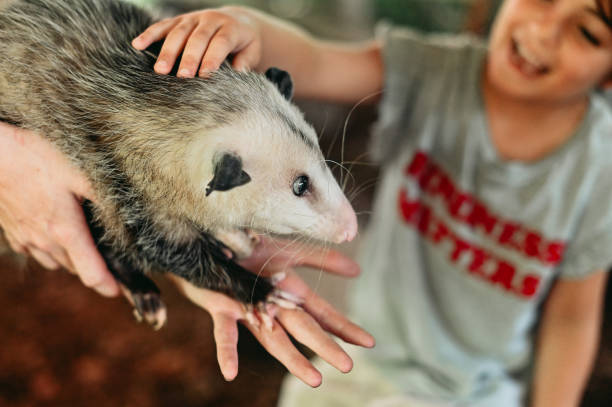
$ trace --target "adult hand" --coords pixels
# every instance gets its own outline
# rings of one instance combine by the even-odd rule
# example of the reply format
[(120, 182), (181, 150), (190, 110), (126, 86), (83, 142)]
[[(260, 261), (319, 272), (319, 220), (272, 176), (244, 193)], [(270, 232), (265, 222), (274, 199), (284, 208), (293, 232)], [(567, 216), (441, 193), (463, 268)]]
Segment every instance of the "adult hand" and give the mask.
[(301, 307), (290, 309), (274, 306), (268, 308), (268, 312), (276, 316), (268, 328), (265, 323), (257, 323), (247, 318), (245, 306), (223, 294), (205, 289), (198, 288), (175, 276), (171, 276), (189, 299), (212, 314), (218, 361), (222, 373), (226, 380), (234, 379), (238, 371), (238, 361), (237, 346), (238, 336), (237, 321), (244, 323), (266, 350), (281, 362), (290, 372), (310, 386), (317, 387), (322, 381), (321, 375), (312, 365), (293, 345), (288, 333), (343, 373), (352, 370), (352, 360), (327, 333), (328, 332), (349, 343), (366, 347), (374, 346), (374, 338), (362, 329), (350, 321), (314, 292), (298, 277), (293, 268), (299, 266), (305, 266), (348, 277), (356, 277), (359, 273), (359, 268), (353, 261), (333, 250), (314, 248), (296, 247), (286, 242), (263, 240), (256, 249), (251, 257), (242, 262), (243, 266), (263, 276), (271, 276), (278, 281), (276, 287), (302, 299)]
[(143, 50), (155, 42), (165, 38), (158, 60), (154, 68), (157, 73), (168, 74), (172, 69), (179, 54), (183, 52), (177, 76), (182, 77), (194, 77), (199, 70), (199, 76), (208, 76), (211, 72), (216, 71), (230, 53), (234, 54), (233, 65), (235, 69), (242, 70), (255, 67), (261, 58), (261, 41), (256, 19), (243, 9), (236, 7), (219, 8), (193, 12), (162, 20), (154, 24), (133, 40), (132, 44), (136, 49)]
[(119, 292), (119, 287), (108, 270), (94, 243), (85, 220), (80, 203), (84, 198), (95, 202), (95, 196), (86, 178), (47, 140), (32, 132), (0, 122), (0, 226), (13, 250), (17, 252), (30, 255), (46, 268), (56, 269), (61, 266), (78, 275), (85, 285), (106, 296), (116, 296)]

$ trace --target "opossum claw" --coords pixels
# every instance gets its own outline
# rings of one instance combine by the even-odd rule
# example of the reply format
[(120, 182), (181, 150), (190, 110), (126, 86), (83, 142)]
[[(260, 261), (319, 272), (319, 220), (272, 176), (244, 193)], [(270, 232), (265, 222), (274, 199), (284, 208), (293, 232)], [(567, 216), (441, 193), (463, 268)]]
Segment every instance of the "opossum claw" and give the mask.
[(254, 327), (259, 329), (260, 324), (259, 319), (256, 317), (254, 308), (252, 304), (247, 304), (246, 307), (245, 317), (248, 323)]
[(163, 327), (166, 321), (166, 308), (164, 304), (157, 293), (130, 293), (131, 301), (134, 306), (134, 315), (139, 322), (146, 321), (154, 330), (158, 330)]
[(304, 302), (302, 298), (287, 291), (276, 289), (273, 294), (281, 298), (289, 301), (301, 306)]
[(160, 297), (159, 290), (152, 280), (143, 274), (133, 273), (126, 273), (127, 268), (121, 267), (121, 264), (115, 261), (110, 269), (115, 276), (124, 296), (134, 308), (133, 315), (138, 322), (146, 321), (154, 330), (158, 330), (164, 326), (167, 318), (166, 308)]
[(261, 302), (257, 304), (257, 308), (258, 314), (263, 322), (264, 326), (268, 331), (272, 331), (274, 326), (274, 316), (270, 315), (268, 312), (267, 305), (262, 302)]
[(299, 297), (295, 295), (288, 292), (276, 289), (268, 296), (266, 301), (269, 303), (276, 304), (282, 308), (289, 309), (300, 309), (304, 301)]

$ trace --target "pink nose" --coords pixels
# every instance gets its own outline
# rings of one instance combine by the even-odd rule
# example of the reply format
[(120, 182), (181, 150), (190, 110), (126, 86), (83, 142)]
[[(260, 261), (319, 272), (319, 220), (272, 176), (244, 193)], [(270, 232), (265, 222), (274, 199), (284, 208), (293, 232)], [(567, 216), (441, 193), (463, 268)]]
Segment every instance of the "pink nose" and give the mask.
[(346, 241), (352, 241), (355, 237), (357, 235), (358, 227), (357, 219), (354, 211), (348, 202), (347, 202), (341, 207), (339, 219), (341, 219), (340, 227), (340, 231), (337, 236), (336, 243), (342, 243)]

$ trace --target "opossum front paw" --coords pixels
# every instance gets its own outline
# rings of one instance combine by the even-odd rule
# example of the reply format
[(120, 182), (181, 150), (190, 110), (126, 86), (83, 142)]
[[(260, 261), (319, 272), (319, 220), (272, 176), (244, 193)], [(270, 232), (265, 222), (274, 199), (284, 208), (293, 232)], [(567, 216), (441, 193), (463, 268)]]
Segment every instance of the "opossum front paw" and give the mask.
[(153, 327), (154, 330), (158, 330), (163, 327), (166, 321), (166, 308), (164, 304), (161, 300), (158, 294), (152, 293), (139, 293), (137, 294), (132, 294), (132, 299), (134, 306), (134, 317), (140, 322), (143, 320)]
[(138, 322), (144, 321), (154, 328), (154, 330), (158, 330), (164, 326), (167, 318), (166, 308), (158, 292), (134, 292), (121, 285), (124, 295), (133, 306), (133, 315)]
[(269, 294), (266, 300), (258, 303), (256, 305), (250, 304), (245, 304), (245, 317), (248, 323), (257, 328), (263, 323), (264, 327), (269, 330), (273, 330), (274, 321), (276, 314), (276, 307), (293, 310), (300, 309), (303, 303), (302, 299), (288, 292), (280, 290), (275, 290), (270, 294)]
[(304, 301), (303, 299), (289, 292), (277, 289), (276, 289), (267, 297), (266, 302), (268, 303), (275, 304), (281, 308), (290, 309), (296, 309), (300, 308)]

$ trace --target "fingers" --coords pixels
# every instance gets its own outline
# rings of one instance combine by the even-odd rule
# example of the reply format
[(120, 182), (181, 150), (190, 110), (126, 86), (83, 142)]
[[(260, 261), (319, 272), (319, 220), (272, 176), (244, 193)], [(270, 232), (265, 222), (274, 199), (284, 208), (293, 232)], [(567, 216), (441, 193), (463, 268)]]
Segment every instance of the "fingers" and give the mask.
[(353, 364), (352, 360), (344, 350), (322, 330), (320, 325), (309, 315), (300, 309), (294, 310), (281, 309), (278, 311), (277, 318), (285, 329), (298, 341), (305, 345), (327, 362), (339, 370), (345, 373), (349, 372), (352, 368)]
[(212, 72), (218, 69), (230, 53), (238, 47), (236, 32), (224, 25), (211, 39), (203, 59), (199, 74), (201, 76), (206, 77)]
[(214, 335), (219, 366), (222, 374), (227, 382), (232, 380), (238, 375), (238, 358), (237, 347), (238, 337), (237, 320), (244, 318), (244, 309), (242, 305), (236, 301), (223, 294), (206, 289), (200, 288), (195, 286), (186, 280), (168, 272), (167, 277), (174, 281), (182, 292), (193, 302), (210, 313), (213, 320), (214, 328)]
[(34, 259), (40, 264), (44, 267), (50, 270), (56, 270), (60, 268), (60, 265), (54, 260), (45, 252), (40, 250), (33, 246), (28, 246), (27, 250)]
[(219, 27), (219, 24), (212, 25), (198, 24), (193, 31), (186, 43), (177, 76), (184, 77), (194, 77), (198, 71), (211, 38), (215, 33)]
[(183, 49), (192, 31), (196, 26), (197, 22), (187, 19), (185, 19), (172, 28), (165, 40), (154, 68), (157, 73), (164, 74), (168, 74), (172, 69), (179, 55)]
[(237, 348), (238, 336), (237, 321), (233, 317), (221, 314), (212, 314), (214, 325), (214, 336), (216, 344), (217, 354), (217, 358), (222, 374), (227, 382), (232, 380), (238, 375), (238, 357)]
[(51, 245), (47, 250), (47, 252), (52, 259), (58, 263), (67, 270), (73, 273), (77, 272), (76, 271), (66, 251), (62, 247), (55, 245)]
[(60, 241), (67, 250), (69, 260), (78, 274), (84, 285), (92, 288), (102, 295), (110, 297), (118, 295), (120, 291), (116, 282), (108, 270), (104, 261), (98, 251), (84, 219), (82, 212), (76, 211), (74, 215), (76, 218), (68, 225), (57, 231)]
[(309, 287), (295, 274), (289, 273), (285, 279), (279, 283), (278, 287), (288, 291), (304, 299), (304, 304), (302, 305), (307, 312), (314, 317), (317, 322), (327, 331), (348, 343), (369, 348), (375, 346), (375, 339), (367, 332), (349, 320), (326, 301), (311, 291)]
[(268, 352), (278, 360), (294, 375), (304, 382), (312, 387), (317, 387), (321, 384), (322, 378), (320, 373), (294, 346), (281, 326), (275, 320), (272, 330), (255, 327), (247, 323), (245, 324), (256, 338)]
[(72, 181), (70, 185), (73, 193), (77, 201), (81, 202), (86, 199), (94, 203), (98, 203), (96, 195), (89, 181), (86, 177), (79, 173), (77, 175)]
[(13, 251), (18, 254), (27, 255), (27, 251), (26, 246), (20, 243), (11, 235), (5, 231), (5, 235), (6, 240)]
[(154, 24), (133, 40), (132, 44), (136, 49), (143, 50), (155, 42), (165, 38), (160, 54), (154, 68), (157, 73), (168, 74), (172, 69), (179, 55), (183, 52), (177, 75), (183, 77), (193, 77), (197, 73), (203, 77), (218, 69), (231, 52), (236, 54), (235, 67), (242, 70), (255, 66), (259, 61), (261, 54), (261, 48), (254, 25), (250, 19), (238, 17), (230, 13), (217, 10), (204, 10), (164, 20)]
[(14, 252), (26, 255), (30, 255), (40, 264), (44, 267), (51, 270), (56, 270), (61, 266), (70, 271), (72, 271), (73, 267), (65, 251), (61, 247), (50, 242), (40, 240), (36, 243), (19, 243), (18, 239), (14, 238), (11, 234), (6, 233), (5, 237), (11, 248)]
[(240, 262), (244, 267), (253, 271), (261, 271), (262, 267), (270, 268), (276, 271), (295, 266), (306, 266), (321, 270), (345, 277), (354, 277), (360, 274), (360, 267), (355, 261), (337, 251), (322, 247), (308, 246), (280, 240), (262, 239), (262, 241), (256, 248), (253, 255)]
[(162, 20), (154, 24), (149, 27), (132, 41), (132, 44), (136, 49), (143, 50), (155, 42), (160, 40), (165, 37), (168, 33), (177, 23), (177, 18), (171, 18)]
[(322, 248), (318, 248), (303, 256), (297, 265), (310, 267), (324, 270), (333, 274), (348, 277), (357, 277), (360, 273), (360, 267), (355, 261), (337, 251)]
[(241, 71), (245, 71), (249, 69), (258, 65), (260, 61), (261, 53), (261, 45), (257, 42), (252, 42), (235, 55), (233, 62), (233, 66), (235, 70)]

